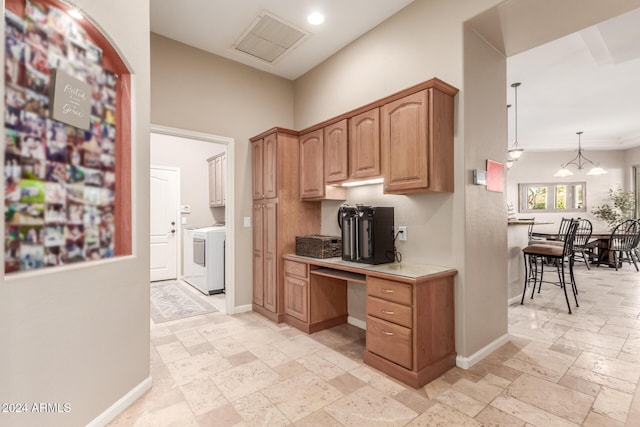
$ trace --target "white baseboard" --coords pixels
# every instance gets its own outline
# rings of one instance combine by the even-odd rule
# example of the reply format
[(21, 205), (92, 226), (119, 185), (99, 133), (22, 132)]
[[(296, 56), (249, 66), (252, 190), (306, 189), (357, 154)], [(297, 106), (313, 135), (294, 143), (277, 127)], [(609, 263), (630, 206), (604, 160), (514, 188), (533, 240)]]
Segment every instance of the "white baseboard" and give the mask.
[(361, 320), (350, 316), (348, 316), (347, 323), (357, 327), (361, 329), (366, 330), (366, 321)]
[(97, 417), (87, 424), (88, 427), (102, 427), (106, 425), (114, 419), (147, 391), (152, 387), (153, 383), (152, 378), (149, 376), (103, 412)]
[(248, 305), (236, 306), (234, 309), (234, 314), (237, 314), (252, 311), (252, 305), (250, 304), (246, 304)]
[(483, 359), (492, 352), (509, 341), (511, 336), (507, 333), (487, 345), (475, 353), (468, 357), (463, 357), (458, 355), (456, 359), (456, 366), (457, 366), (463, 369), (468, 369)]

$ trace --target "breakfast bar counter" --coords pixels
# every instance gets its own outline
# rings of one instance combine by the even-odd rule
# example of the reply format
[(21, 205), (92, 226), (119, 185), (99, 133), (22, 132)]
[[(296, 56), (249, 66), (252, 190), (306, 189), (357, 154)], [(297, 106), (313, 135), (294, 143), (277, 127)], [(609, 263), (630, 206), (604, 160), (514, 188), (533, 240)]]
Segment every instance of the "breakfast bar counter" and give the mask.
[(420, 388), (455, 365), (454, 287), (457, 270), (448, 267), (402, 263), (393, 263), (373, 265), (350, 262), (337, 258), (318, 259), (290, 254), (284, 256), (284, 290), (285, 322), (307, 333), (312, 333), (342, 324), (347, 322), (347, 281), (366, 285), (366, 346), (363, 356), (364, 362), (415, 388)]

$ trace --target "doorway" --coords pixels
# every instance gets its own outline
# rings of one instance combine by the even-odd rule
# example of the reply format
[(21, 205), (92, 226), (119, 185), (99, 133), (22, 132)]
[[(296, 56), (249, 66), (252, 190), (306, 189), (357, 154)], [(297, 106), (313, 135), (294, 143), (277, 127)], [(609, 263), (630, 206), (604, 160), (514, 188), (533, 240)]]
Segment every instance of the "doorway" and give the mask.
[[(225, 275), (225, 290), (224, 307), (227, 314), (235, 314), (235, 223), (234, 216), (235, 212), (234, 193), (234, 149), (233, 138), (225, 137), (182, 129), (155, 125), (150, 126), (151, 163), (178, 168), (181, 172), (178, 220), (176, 222), (176, 233), (182, 242), (178, 247), (177, 255), (178, 263), (178, 277), (182, 278), (184, 261), (181, 246), (185, 243), (181, 237), (187, 229), (207, 227), (217, 223), (225, 222), (226, 232), (224, 265)], [(225, 170), (225, 188), (226, 202), (223, 208), (210, 207), (208, 197), (208, 167), (207, 158), (221, 152), (225, 152), (228, 166)]]

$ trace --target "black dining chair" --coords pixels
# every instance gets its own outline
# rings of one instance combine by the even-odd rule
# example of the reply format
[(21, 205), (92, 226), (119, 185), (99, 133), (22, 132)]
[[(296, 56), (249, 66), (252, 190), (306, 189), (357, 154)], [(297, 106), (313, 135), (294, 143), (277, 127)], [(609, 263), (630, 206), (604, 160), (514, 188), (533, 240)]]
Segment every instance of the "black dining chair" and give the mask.
[(578, 224), (574, 240), (574, 244), (573, 253), (574, 259), (579, 259), (585, 263), (586, 267), (590, 270), (589, 254), (592, 249), (589, 245), (592, 232), (592, 223), (588, 219), (578, 218)]
[[(572, 314), (571, 308), (567, 292), (567, 287), (565, 263), (569, 271), (569, 282), (575, 301), (577, 307), (579, 307), (577, 296), (577, 288), (573, 272), (574, 256), (574, 241), (579, 222), (578, 220), (571, 220), (565, 234), (563, 245), (562, 247), (556, 245), (538, 244), (530, 245), (523, 249), (525, 268), (525, 276), (524, 287), (521, 302), (523, 305), (527, 286), (532, 285), (531, 294), (531, 299), (533, 299), (537, 283), (538, 285), (538, 293), (540, 293), (542, 282), (555, 284), (563, 289), (568, 309), (569, 314)], [(549, 259), (553, 261), (557, 270), (558, 278), (557, 282), (544, 281), (544, 264), (543, 259)], [(540, 270), (538, 275), (538, 264)], [(530, 268), (534, 269), (533, 273)]]
[(629, 219), (617, 225), (612, 232), (609, 244), (609, 251), (613, 252), (613, 259), (616, 270), (618, 270), (618, 266), (624, 261), (628, 261), (630, 265), (632, 262), (637, 272), (640, 271), (636, 259), (636, 248), (640, 240), (640, 222), (633, 219)]

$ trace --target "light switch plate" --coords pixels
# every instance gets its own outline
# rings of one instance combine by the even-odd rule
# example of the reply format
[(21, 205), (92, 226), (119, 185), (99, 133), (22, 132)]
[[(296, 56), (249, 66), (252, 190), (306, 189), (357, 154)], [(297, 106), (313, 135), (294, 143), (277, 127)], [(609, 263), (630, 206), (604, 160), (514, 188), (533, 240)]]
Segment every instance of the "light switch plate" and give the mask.
[(245, 228), (247, 228), (251, 227), (251, 217), (244, 217), (244, 219), (243, 224)]

